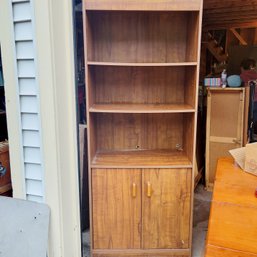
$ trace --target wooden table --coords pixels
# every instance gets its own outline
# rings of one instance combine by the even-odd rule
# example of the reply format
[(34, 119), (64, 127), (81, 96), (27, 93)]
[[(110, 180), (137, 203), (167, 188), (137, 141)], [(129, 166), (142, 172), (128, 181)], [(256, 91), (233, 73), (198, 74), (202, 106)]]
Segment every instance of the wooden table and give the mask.
[(205, 257), (257, 257), (257, 199), (255, 196), (255, 190), (257, 187), (257, 176), (251, 175), (243, 171), (235, 164), (233, 158), (221, 158), (218, 162), (211, 209), (207, 239)]

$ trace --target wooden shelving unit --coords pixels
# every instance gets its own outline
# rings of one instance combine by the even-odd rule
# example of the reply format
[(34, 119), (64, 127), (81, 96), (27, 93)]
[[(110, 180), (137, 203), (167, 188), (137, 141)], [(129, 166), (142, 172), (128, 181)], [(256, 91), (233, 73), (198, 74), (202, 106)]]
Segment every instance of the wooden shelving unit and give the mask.
[(145, 0), (140, 2), (130, 0), (124, 1), (84, 0), (84, 29), (86, 53), (86, 79), (90, 186), (91, 190), (91, 221), (92, 257), (121, 256), (189, 256), (191, 252), (192, 203), (193, 175), (197, 106), (197, 92), (199, 61), (199, 54), (202, 7), (202, 0), (180, 1), (176, 0), (164, 1)]

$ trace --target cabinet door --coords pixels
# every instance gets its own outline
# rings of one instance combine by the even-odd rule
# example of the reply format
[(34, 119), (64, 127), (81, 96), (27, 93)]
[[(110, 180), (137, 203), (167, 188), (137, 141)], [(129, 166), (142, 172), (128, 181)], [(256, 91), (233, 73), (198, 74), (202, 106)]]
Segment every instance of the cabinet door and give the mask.
[(133, 249), (141, 247), (141, 183), (141, 169), (92, 169), (92, 198), (93, 236), (93, 249)]
[(142, 192), (143, 216), (143, 228), (142, 247), (149, 249), (154, 248), (165, 249), (169, 248), (182, 249), (189, 247), (190, 219), (191, 193), (191, 169), (143, 169), (143, 188)]

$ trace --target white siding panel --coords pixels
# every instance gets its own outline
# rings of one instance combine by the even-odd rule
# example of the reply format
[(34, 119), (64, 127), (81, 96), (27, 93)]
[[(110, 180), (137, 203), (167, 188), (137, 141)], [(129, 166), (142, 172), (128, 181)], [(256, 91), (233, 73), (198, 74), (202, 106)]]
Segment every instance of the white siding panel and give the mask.
[(31, 22), (26, 22), (18, 23), (14, 24), (14, 26), (15, 40), (18, 41), (32, 40), (33, 38), (32, 26)]
[(40, 148), (32, 147), (24, 147), (24, 157), (25, 163), (40, 164), (41, 164), (41, 159)]
[(13, 16), (14, 22), (27, 20), (31, 20), (31, 11), (30, 2), (19, 2), (21, 3), (17, 3), (13, 4)]
[(39, 130), (39, 121), (38, 114), (22, 113), (21, 116), (22, 129), (25, 130)]
[(42, 188), (42, 182), (40, 181), (27, 179), (26, 182), (27, 190), (27, 194), (32, 195), (38, 196), (42, 196), (43, 191)]
[(25, 169), (26, 173), (25, 175), (27, 179), (38, 180), (42, 180), (42, 170), (41, 165), (37, 164), (26, 163), (25, 165)]
[(34, 52), (33, 41), (23, 41), (25, 42), (20, 41), (16, 43), (16, 55), (18, 59), (30, 59), (34, 58)]
[(35, 79), (31, 78), (27, 79), (26, 78), (23, 78), (19, 79), (19, 91), (20, 95), (35, 96), (37, 95), (36, 84), (36, 83)]
[(41, 196), (27, 195), (27, 200), (36, 202), (41, 203), (43, 203), (43, 197)]
[(21, 78), (25, 78), (30, 77), (28, 78), (35, 77), (35, 67), (34, 60), (19, 60), (17, 61), (18, 71), (18, 76)]
[(26, 130), (22, 132), (23, 138), (23, 146), (36, 147), (40, 147), (40, 136), (39, 131), (32, 131)]
[(12, 0), (13, 21), (15, 45), (16, 58), (18, 77), (19, 92), (18, 93), (20, 101), (21, 129), (21, 135), (23, 144), (24, 168), (26, 191), (26, 195), (28, 200), (39, 202), (44, 202), (43, 177), (43, 166), (41, 152), (42, 154), (41, 143), (41, 132), (39, 106), (40, 106), (39, 102), (36, 72), (36, 53), (34, 47), (34, 33), (32, 24), (34, 18), (30, 0), (25, 1), (23, 0)]
[(35, 96), (21, 96), (20, 99), (21, 108), (21, 112), (26, 113), (38, 113), (38, 108), (37, 97)]

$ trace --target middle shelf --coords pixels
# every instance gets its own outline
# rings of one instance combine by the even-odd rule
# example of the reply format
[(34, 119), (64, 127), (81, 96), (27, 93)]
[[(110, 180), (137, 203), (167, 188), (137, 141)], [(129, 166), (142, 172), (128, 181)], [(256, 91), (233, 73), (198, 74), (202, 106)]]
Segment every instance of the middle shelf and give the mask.
[(105, 165), (109, 163), (119, 166), (130, 166), (134, 167), (143, 166), (159, 166), (172, 167), (178, 165), (183, 167), (192, 165), (194, 143), (194, 131), (195, 113), (90, 113), (89, 117), (90, 149), (91, 161), (92, 165)]
[(195, 97), (197, 66), (148, 67), (114, 66), (103, 66), (89, 66), (87, 72), (88, 80), (89, 112), (99, 112), (102, 110), (107, 112), (118, 111), (120, 107), (120, 112), (130, 112), (130, 110), (138, 110), (138, 112), (164, 112), (193, 112), (196, 105), (196, 95)]

